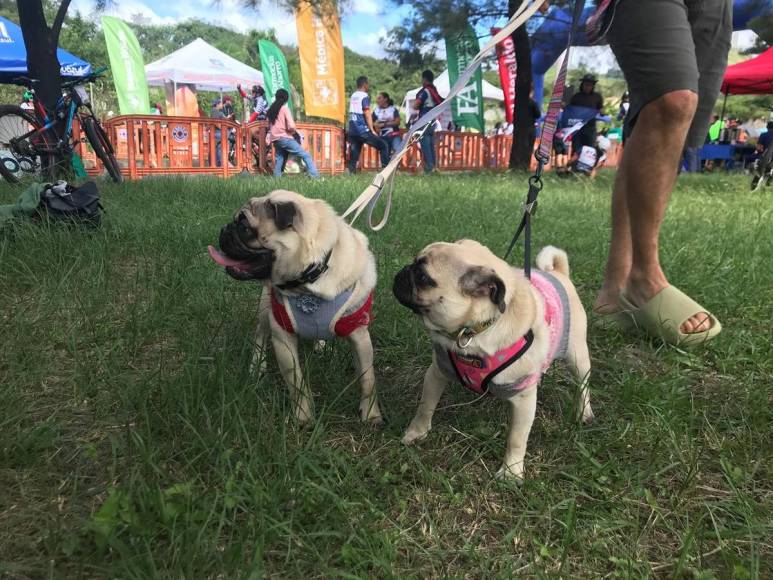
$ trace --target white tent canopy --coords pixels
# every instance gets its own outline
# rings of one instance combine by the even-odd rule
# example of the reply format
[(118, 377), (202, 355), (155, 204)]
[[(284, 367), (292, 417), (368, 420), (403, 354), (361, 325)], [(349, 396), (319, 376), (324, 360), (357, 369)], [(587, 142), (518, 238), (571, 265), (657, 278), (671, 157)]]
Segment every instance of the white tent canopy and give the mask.
[(161, 87), (167, 83), (195, 85), (197, 90), (218, 92), (235, 90), (237, 83), (249, 87), (255, 84), (263, 85), (263, 73), (240, 62), (207, 43), (200, 37), (193, 42), (158, 60), (145, 66), (148, 85)]
[[(504, 95), (502, 89), (498, 88), (490, 83), (483, 79), (482, 82), (483, 98), (489, 100), (504, 101)], [(446, 69), (443, 73), (436, 77), (434, 83), (441, 97), (446, 97), (450, 91), (449, 71)], [(408, 91), (405, 96), (402, 107), (406, 109), (415, 98), (421, 87)]]

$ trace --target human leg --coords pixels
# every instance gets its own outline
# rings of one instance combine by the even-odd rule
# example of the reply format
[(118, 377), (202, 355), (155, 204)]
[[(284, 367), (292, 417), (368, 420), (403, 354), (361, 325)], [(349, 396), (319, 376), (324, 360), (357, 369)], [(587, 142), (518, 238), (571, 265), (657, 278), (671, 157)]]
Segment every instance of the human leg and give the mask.
[(274, 162), (273, 175), (276, 177), (281, 177), (283, 171), (286, 155), (287, 155), (284, 150), (281, 146), (279, 142), (273, 142), (274, 152)]
[[(681, 0), (650, 0), (643, 2), (622, 0), (608, 38), (626, 75), (632, 94), (629, 130), (630, 134), (615, 184), (612, 206), (612, 239), (604, 282), (596, 303), (596, 310), (609, 312), (619, 308), (617, 296), (623, 289), (632, 304), (643, 305), (669, 285), (660, 265), (658, 244), (660, 227), (676, 177), (681, 154), (698, 105), (699, 75), (687, 7)], [(704, 331), (710, 322), (707, 313), (699, 312), (684, 321), (680, 329), (685, 333)]]
[(314, 178), (318, 177), (318, 172), (312, 157), (310, 153), (306, 150), (296, 141), (292, 139), (282, 139), (282, 147), (291, 155), (295, 155), (302, 159), (307, 168), (309, 175)]
[(424, 172), (429, 173), (433, 171), (436, 165), (434, 141), (434, 129), (430, 129), (421, 137), (420, 146), (422, 154), (422, 158), (424, 163)]
[(357, 167), (363, 142), (359, 136), (350, 133), (348, 137), (350, 145), (349, 150), (349, 155), (348, 168), (349, 172), (353, 174), (357, 172)]

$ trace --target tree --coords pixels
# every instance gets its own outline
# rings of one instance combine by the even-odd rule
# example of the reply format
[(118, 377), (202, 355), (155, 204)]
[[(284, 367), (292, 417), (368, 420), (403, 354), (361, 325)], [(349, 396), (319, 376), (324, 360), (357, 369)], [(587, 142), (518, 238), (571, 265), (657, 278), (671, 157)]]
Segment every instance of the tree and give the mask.
[(28, 76), (40, 81), (35, 87), (36, 93), (47, 109), (53, 111), (61, 92), (60, 64), (58, 60), (57, 53), (59, 38), (67, 11), (71, 0), (62, 0), (57, 9), (49, 27), (47, 19), (43, 0), (17, 0), (17, 10), (27, 53)]
[[(438, 42), (447, 35), (460, 31), (469, 23), (475, 26), (492, 24), (505, 17), (509, 18), (521, 4), (520, 0), (508, 0), (506, 4), (501, 0), (393, 0), (399, 4), (410, 4), (412, 10), (401, 26), (390, 31), (390, 40), (387, 51), (401, 62), (421, 63), (422, 59), (434, 59)], [(513, 145), (511, 149), (509, 165), (511, 169), (527, 170), (530, 164), (533, 144), (529, 106), (529, 97), (532, 83), (531, 50), (528, 34), (524, 24), (512, 33), (518, 73), (516, 77)]]

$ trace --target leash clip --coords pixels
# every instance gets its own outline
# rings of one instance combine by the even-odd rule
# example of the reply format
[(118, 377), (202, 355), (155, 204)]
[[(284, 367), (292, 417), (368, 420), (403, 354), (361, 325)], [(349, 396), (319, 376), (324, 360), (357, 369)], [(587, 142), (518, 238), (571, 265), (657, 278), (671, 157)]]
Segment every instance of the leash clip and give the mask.
[(467, 334), (471, 330), (467, 328), (462, 328), (459, 332), (457, 336), (456, 341), (457, 346), (461, 349), (466, 349), (471, 343), (476, 333)]

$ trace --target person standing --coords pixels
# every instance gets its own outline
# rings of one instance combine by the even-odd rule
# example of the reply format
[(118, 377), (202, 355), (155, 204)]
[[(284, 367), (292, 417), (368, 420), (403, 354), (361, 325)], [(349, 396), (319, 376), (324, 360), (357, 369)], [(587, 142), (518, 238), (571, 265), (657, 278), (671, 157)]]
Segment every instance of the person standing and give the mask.
[[(602, 95), (595, 90), (597, 79), (593, 74), (585, 74), (580, 81), (580, 89), (570, 100), (569, 105), (583, 107), (590, 109), (594, 109), (597, 113), (601, 113), (604, 103)], [(584, 146), (595, 148), (597, 135), (595, 118), (587, 123), (575, 133), (572, 139), (573, 151), (575, 155), (579, 154)]]
[(713, 338), (722, 330), (719, 321), (703, 307), (672, 285), (663, 272), (659, 258), (659, 234), (671, 193), (675, 185), (680, 157), (684, 147), (700, 147), (705, 140), (712, 111), (719, 93), (727, 61), (732, 30), (732, 0), (619, 0), (606, 36), (628, 83), (631, 103), (626, 120), (626, 149), (615, 180), (612, 199), (612, 236), (604, 280), (594, 308), (599, 313), (620, 312), (633, 318), (639, 327), (671, 344), (698, 344)]
[(382, 92), (377, 95), (377, 105), (373, 111), (374, 126), (379, 131), (379, 135), (389, 146), (390, 157), (401, 147), (402, 139), (399, 129), (400, 123), (400, 118), (399, 113), (388, 93)]
[(275, 155), (273, 173), (275, 177), (281, 177), (286, 158), (291, 155), (299, 157), (305, 164), (310, 177), (317, 178), (318, 172), (311, 154), (301, 146), (296, 127), (293, 120), (291, 111), (287, 105), (289, 94), (286, 89), (277, 89), (274, 101), (267, 111), (267, 117), (269, 125), (269, 142), (273, 145)]
[[(422, 74), (422, 87), (417, 94), (414, 103), (414, 107), (417, 113), (417, 119), (419, 119), (443, 101), (438, 92), (434, 84), (434, 73), (430, 70), (425, 70)], [(430, 127), (425, 132), (420, 143), (424, 165), (424, 172), (427, 173), (434, 171), (436, 164), (434, 132), (435, 132), (435, 125), (433, 122)]]
[(266, 115), (268, 108), (268, 104), (265, 95), (265, 91), (262, 86), (256, 84), (252, 86), (251, 93), (249, 97), (240, 84), (237, 84), (237, 90), (243, 99), (249, 99), (252, 111), (248, 120), (249, 123), (256, 121), (266, 120)]
[[(215, 125), (214, 133), (216, 166), (221, 168), (222, 164), (222, 131), (219, 123)], [(216, 98), (211, 104), (210, 118), (217, 120), (221, 120), (225, 119), (225, 115), (223, 111), (223, 102), (220, 98)]]
[(350, 145), (348, 171), (352, 174), (356, 173), (362, 146), (367, 143), (378, 150), (380, 155), (381, 166), (385, 167), (389, 161), (389, 147), (386, 141), (377, 136), (371, 113), (371, 104), (368, 92), (369, 86), (367, 77), (361, 76), (356, 80), (357, 90), (350, 96), (349, 111), (348, 136)]

